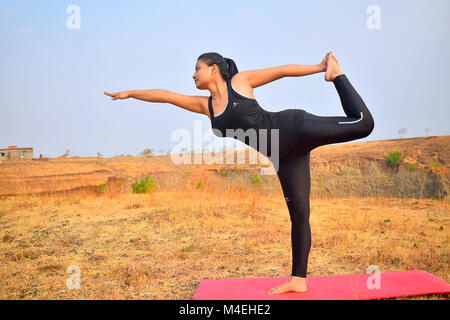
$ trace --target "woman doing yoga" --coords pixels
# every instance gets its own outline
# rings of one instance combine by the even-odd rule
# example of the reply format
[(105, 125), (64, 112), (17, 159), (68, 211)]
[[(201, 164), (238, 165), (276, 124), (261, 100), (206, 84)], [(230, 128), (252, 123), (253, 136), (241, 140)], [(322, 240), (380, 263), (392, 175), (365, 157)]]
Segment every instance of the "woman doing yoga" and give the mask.
[[(215, 135), (223, 137), (232, 137), (249, 145), (268, 157), (276, 168), (278, 177), (289, 212), (291, 222), (292, 272), (289, 280), (269, 290), (268, 294), (278, 294), (289, 291), (300, 292), (307, 291), (306, 279), (308, 257), (311, 245), (311, 233), (309, 220), (310, 212), (310, 151), (322, 145), (345, 142), (366, 137), (374, 130), (374, 120), (364, 102), (341, 70), (337, 60), (330, 50), (319, 65), (300, 65), (292, 64), (257, 70), (251, 70), (239, 72), (233, 60), (212, 52), (202, 54), (197, 60), (193, 76), (197, 89), (210, 91), (211, 96), (187, 96), (161, 89), (124, 91), (115, 93), (103, 92), (114, 100), (132, 97), (143, 101), (169, 103), (193, 112), (208, 115)], [(253, 95), (253, 89), (284, 77), (304, 76), (325, 71), (325, 80), (333, 83), (337, 91), (346, 116), (318, 116), (301, 109), (287, 109), (277, 112), (267, 111), (260, 107)], [(251, 129), (266, 129), (265, 144), (260, 143), (261, 134), (255, 135), (256, 143), (250, 143), (252, 136), (235, 135), (238, 129), (245, 131)], [(279, 135), (274, 139), (271, 133), (275, 128)], [(235, 130), (230, 136), (227, 129)], [(273, 146), (279, 147), (274, 151)]]

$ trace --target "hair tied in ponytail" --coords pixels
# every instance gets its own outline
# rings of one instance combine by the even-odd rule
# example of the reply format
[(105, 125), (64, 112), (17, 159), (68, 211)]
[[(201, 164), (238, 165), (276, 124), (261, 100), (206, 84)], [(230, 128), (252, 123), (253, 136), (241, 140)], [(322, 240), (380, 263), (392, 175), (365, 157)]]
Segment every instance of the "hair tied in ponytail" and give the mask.
[(219, 67), (220, 73), (223, 79), (230, 79), (239, 72), (237, 67), (235, 63), (231, 58), (227, 58), (215, 52), (208, 52), (200, 55), (196, 60), (201, 60), (209, 66), (215, 64)]

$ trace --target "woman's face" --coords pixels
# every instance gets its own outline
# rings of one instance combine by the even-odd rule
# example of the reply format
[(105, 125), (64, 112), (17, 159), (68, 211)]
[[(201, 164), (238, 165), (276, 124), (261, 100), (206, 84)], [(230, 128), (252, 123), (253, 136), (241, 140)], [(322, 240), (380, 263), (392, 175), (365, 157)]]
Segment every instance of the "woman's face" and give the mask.
[(209, 66), (202, 61), (198, 60), (195, 66), (195, 71), (192, 77), (194, 78), (195, 84), (198, 89), (207, 89), (207, 85), (211, 79), (213, 66)]

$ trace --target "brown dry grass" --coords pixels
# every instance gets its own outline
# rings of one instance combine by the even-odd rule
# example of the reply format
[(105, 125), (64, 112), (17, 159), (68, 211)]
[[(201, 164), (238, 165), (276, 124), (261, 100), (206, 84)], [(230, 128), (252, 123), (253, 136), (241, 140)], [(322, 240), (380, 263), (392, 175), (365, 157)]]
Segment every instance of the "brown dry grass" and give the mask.
[[(3, 240), (0, 244), (0, 299), (191, 299), (201, 279), (253, 277), (284, 277), (291, 274), (290, 222), (287, 208), (281, 193), (268, 197), (255, 191), (233, 189), (220, 193), (206, 189), (187, 188), (181, 192), (155, 192), (150, 195), (118, 194), (110, 196), (90, 194), (63, 196), (16, 196), (1, 200), (0, 235)], [(384, 272), (420, 269), (434, 274), (449, 282), (448, 227), (449, 201), (373, 198), (353, 198), (333, 199), (311, 198), (312, 246), (309, 261), (308, 276), (354, 273), (365, 273), (368, 266), (375, 264)], [(65, 270), (73, 264), (81, 269), (81, 290), (69, 290), (65, 284), (69, 276)], [(446, 295), (411, 296), (405, 299), (446, 299)]]
[[(287, 277), (291, 271), (290, 219), (278, 179), (266, 175), (262, 184), (254, 185), (249, 181), (262, 165), (241, 165), (238, 173), (235, 165), (176, 165), (166, 156), (149, 158), (117, 157), (111, 159), (77, 158), (2, 163), (0, 167), (0, 299), (191, 299), (201, 279), (255, 277)], [(377, 176), (364, 169), (368, 161), (382, 164), (388, 152), (398, 149), (404, 153), (404, 160), (424, 169), (434, 162), (439, 163), (439, 173), (448, 187), (448, 164), (450, 160), (450, 136), (443, 136), (328, 145), (314, 150), (311, 157), (312, 185), (311, 212), (312, 246), (309, 258), (308, 276), (356, 273), (365, 273), (369, 265), (377, 265), (384, 272), (421, 269), (449, 281), (449, 200), (401, 199), (390, 197), (390, 192), (370, 192), (376, 186), (383, 191), (386, 178), (383, 166), (379, 166)], [(347, 168), (354, 170), (347, 188), (365, 189), (375, 197), (321, 198), (317, 177), (334, 177), (327, 186), (332, 196), (342, 189), (344, 178), (335, 175)], [(149, 195), (131, 194), (131, 183), (148, 175), (157, 180), (157, 189)], [(70, 275), (66, 273), (67, 267), (77, 265), (81, 272), (81, 290), (68, 290), (66, 283)], [(404, 299), (446, 299), (447, 295), (404, 297)], [(198, 180), (206, 184), (204, 189), (194, 188)], [(100, 183), (107, 183), (107, 192), (101, 192)], [(71, 192), (51, 193), (66, 190)]]

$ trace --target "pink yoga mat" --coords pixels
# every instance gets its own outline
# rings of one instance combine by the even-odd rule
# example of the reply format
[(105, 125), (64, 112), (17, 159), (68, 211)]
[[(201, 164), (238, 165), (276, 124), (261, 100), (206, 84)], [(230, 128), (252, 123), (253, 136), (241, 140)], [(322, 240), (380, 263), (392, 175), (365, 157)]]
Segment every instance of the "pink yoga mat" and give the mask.
[(304, 293), (290, 292), (273, 295), (266, 294), (270, 289), (281, 284), (289, 279), (289, 277), (279, 278), (254, 278), (232, 279), (214, 279), (201, 281), (193, 297), (194, 300), (338, 300), (361, 299), (376, 299), (415, 295), (450, 292), (450, 285), (444, 280), (430, 273), (420, 270), (413, 270), (400, 272), (382, 273), (336, 275), (308, 277), (307, 281), (308, 291)]

